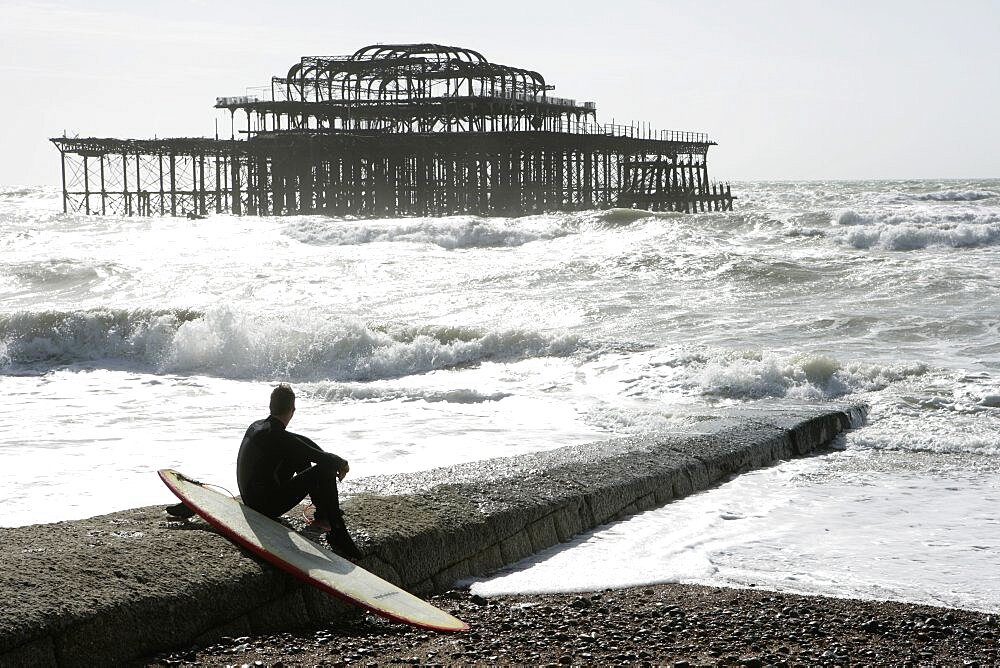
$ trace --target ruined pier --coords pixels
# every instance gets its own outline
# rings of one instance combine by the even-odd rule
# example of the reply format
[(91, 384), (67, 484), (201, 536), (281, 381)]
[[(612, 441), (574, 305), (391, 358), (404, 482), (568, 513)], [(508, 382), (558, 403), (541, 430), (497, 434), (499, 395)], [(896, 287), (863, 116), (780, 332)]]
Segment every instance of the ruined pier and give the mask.
[(703, 133), (656, 130), (647, 124), (598, 123), (595, 103), (555, 97), (541, 73), (490, 62), (474, 50), (433, 44), (369, 45), (349, 56), (304, 57), (257, 95), (218, 97), (215, 106), (228, 122), (229, 138), (196, 138), (132, 139), (61, 137), (50, 139), (61, 152), (63, 212), (108, 215), (275, 215), (319, 213), (338, 216), (382, 217), (466, 214), (514, 216), (540, 212), (618, 207), (687, 212), (732, 210), (731, 186), (709, 181), (706, 152), (716, 143)]

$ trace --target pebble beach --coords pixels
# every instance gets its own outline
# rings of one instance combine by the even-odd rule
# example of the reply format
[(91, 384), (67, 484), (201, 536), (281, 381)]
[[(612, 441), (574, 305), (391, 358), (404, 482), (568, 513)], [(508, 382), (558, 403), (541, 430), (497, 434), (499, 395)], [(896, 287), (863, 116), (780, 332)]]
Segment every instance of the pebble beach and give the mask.
[(483, 597), (456, 589), (429, 600), (471, 624), (469, 633), (435, 634), (362, 614), (340, 625), (279, 634), (225, 638), (217, 643), (151, 657), (144, 666), (372, 666), (395, 665), (609, 665), (704, 666), (1000, 666), (1000, 615), (894, 602), (798, 596), (754, 589), (733, 589), (664, 583), (654, 586), (583, 593)]

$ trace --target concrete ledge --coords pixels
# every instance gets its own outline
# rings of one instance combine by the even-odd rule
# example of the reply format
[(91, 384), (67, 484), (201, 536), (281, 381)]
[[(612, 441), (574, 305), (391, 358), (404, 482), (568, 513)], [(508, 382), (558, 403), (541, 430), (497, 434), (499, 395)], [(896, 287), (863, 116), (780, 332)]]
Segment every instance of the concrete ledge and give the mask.
[[(347, 521), (367, 554), (364, 567), (420, 595), (445, 590), (460, 578), (486, 574), (589, 529), (665, 503), (717, 483), (730, 475), (823, 448), (844, 430), (862, 424), (866, 409), (860, 406), (801, 405), (700, 415), (695, 428), (652, 436), (624, 438), (510, 458), (496, 459), (405, 475), (365, 478), (344, 486)], [(180, 646), (208, 643), (220, 637), (283, 630), (331, 621), (355, 611), (244, 553), (201, 522), (169, 522), (159, 506), (130, 510), (84, 520), (0, 530), (0, 587), (7, 605), (0, 610), (0, 666), (82, 666), (122, 662)], [(288, 522), (300, 525), (293, 512)]]

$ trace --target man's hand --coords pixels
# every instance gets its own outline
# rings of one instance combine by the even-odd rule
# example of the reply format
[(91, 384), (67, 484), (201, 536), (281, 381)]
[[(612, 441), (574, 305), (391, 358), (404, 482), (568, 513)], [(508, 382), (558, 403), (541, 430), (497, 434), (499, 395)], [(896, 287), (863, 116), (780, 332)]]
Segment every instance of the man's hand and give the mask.
[(350, 469), (349, 464), (345, 461), (342, 467), (339, 469), (337, 474), (340, 481), (343, 481)]

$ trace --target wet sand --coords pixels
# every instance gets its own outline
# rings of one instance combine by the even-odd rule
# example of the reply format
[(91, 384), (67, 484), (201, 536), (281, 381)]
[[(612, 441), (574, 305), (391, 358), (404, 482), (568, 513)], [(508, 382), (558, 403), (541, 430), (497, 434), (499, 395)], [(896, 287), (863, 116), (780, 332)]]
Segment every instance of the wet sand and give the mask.
[(290, 666), (475, 665), (519, 664), (524, 665), (829, 666), (993, 666), (1000, 665), (1000, 615), (900, 603), (800, 596), (763, 591), (669, 584), (589, 593), (549, 595), (521, 595), (485, 599), (457, 589), (429, 600), (471, 624), (469, 633), (439, 635), (362, 614), (339, 625), (279, 634), (233, 638), (205, 647), (195, 647), (151, 658), (144, 665)]

